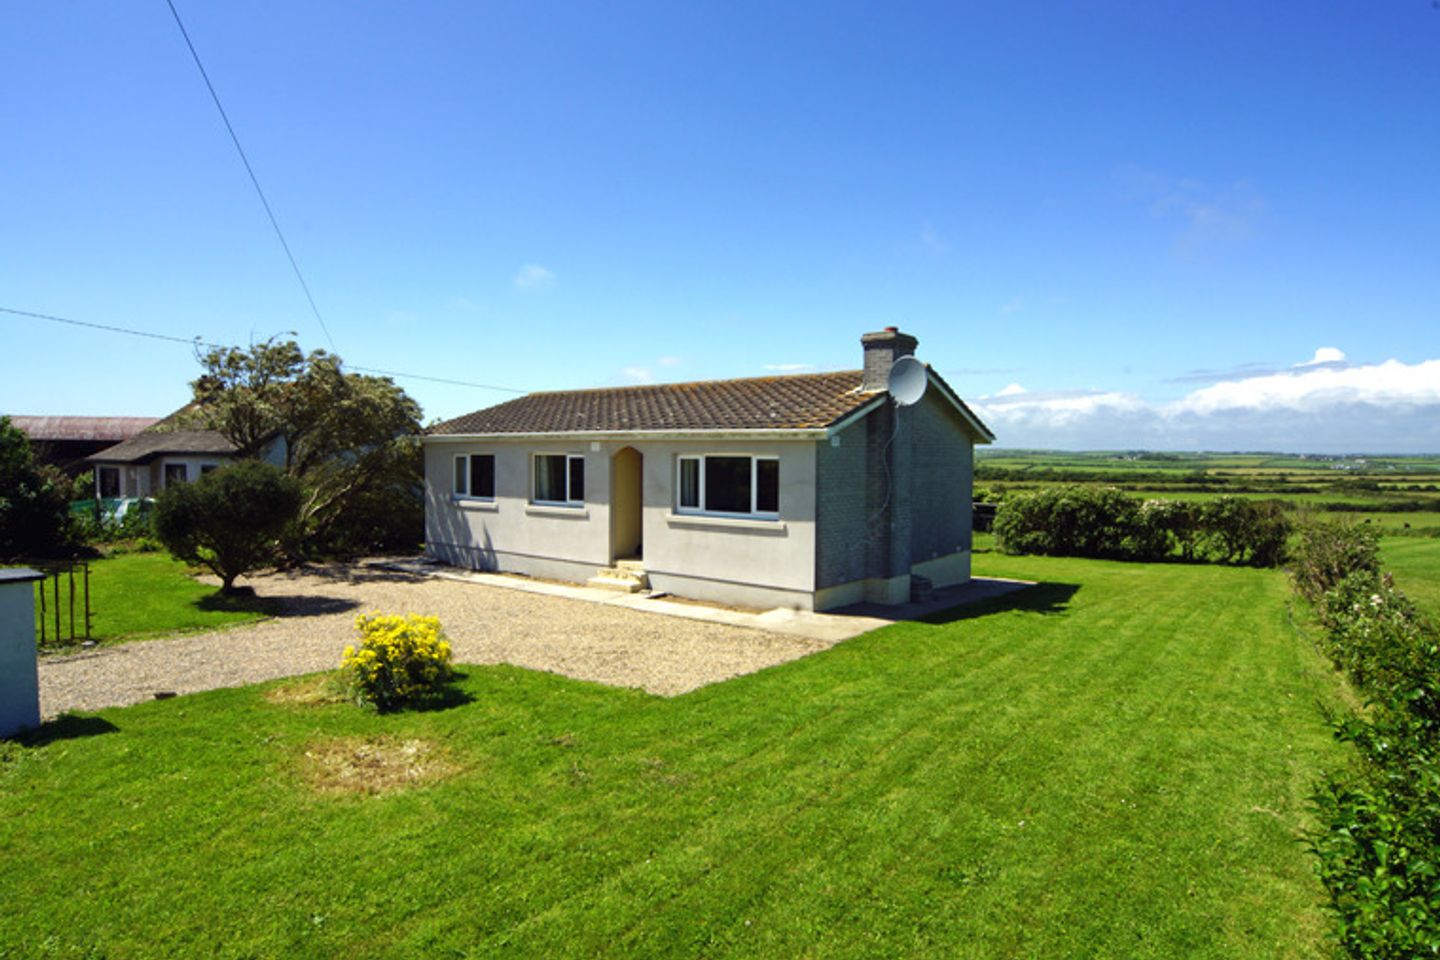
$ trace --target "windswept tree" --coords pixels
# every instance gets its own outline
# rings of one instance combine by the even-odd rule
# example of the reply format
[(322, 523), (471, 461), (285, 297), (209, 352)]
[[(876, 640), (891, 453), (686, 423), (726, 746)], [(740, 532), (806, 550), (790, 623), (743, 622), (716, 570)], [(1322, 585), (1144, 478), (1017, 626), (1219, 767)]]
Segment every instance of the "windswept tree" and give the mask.
[(295, 342), (270, 339), (245, 348), (216, 348), (198, 357), (206, 372), (192, 384), (195, 404), (191, 419), (236, 443), (242, 457), (256, 457), (268, 452), (304, 489), (297, 521), (285, 545), (291, 557), (337, 550), (351, 551), (419, 542), (423, 525), (423, 467), (419, 445), (420, 406), (389, 378), (344, 372), (340, 358), (320, 349), (305, 355)]

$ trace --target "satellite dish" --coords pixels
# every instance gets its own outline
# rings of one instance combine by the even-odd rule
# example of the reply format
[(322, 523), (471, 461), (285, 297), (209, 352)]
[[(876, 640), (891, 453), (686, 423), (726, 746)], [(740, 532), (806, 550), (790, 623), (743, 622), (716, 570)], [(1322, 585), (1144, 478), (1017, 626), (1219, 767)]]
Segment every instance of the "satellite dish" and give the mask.
[(928, 387), (928, 373), (925, 365), (912, 356), (904, 356), (895, 361), (888, 375), (887, 388), (889, 394), (898, 406), (909, 406), (919, 401)]

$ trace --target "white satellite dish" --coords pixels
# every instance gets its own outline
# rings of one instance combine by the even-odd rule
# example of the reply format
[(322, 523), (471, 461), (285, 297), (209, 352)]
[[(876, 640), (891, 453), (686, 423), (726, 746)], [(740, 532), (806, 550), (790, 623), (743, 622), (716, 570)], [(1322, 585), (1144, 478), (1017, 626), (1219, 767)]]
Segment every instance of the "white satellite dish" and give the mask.
[(928, 387), (928, 373), (925, 365), (912, 356), (904, 356), (895, 361), (888, 375), (887, 388), (889, 394), (898, 406), (909, 406), (919, 401)]

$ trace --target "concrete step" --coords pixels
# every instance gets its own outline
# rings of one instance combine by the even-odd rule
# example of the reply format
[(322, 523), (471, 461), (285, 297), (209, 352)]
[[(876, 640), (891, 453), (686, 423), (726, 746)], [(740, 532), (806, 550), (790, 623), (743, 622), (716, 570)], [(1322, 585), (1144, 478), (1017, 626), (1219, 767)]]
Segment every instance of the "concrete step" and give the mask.
[(628, 576), (621, 577), (603, 574), (587, 579), (587, 585), (592, 587), (626, 593), (636, 593), (646, 589), (646, 585), (643, 580)]
[(643, 575), (644, 571), (644, 561), (640, 559), (621, 559), (615, 561), (614, 569), (628, 571), (638, 575)]

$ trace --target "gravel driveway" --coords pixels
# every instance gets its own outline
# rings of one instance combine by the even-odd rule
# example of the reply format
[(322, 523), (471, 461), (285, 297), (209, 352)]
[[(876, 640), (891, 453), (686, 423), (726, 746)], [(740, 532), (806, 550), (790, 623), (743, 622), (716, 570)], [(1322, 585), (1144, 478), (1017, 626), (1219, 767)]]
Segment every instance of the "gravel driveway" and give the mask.
[(632, 609), (368, 567), (338, 566), (256, 577), (247, 581), (260, 596), (275, 599), (283, 613), (262, 623), (167, 639), (141, 641), (69, 655), (41, 657), (39, 672), (42, 715), (47, 719), (69, 710), (91, 710), (151, 699), (158, 690), (184, 693), (336, 668), (343, 647), (354, 640), (353, 619), (358, 612), (418, 613), (438, 615), (451, 642), (457, 663), (485, 664), (506, 663), (619, 686), (638, 687), (655, 694), (672, 695), (797, 658), (831, 646), (833, 641), (641, 612)]

